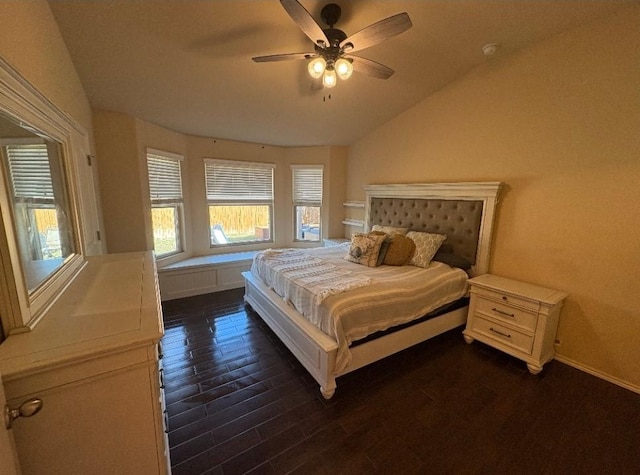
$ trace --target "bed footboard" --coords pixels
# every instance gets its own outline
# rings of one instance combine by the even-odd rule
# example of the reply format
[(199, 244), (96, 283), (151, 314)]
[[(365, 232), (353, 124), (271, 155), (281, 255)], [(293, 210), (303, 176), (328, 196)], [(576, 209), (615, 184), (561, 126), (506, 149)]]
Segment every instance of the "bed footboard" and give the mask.
[(333, 374), (338, 346), (335, 340), (322, 332), (304, 318), (259, 279), (249, 272), (245, 272), (245, 302), (251, 306), (319, 384), (321, 393), (325, 399), (329, 399), (334, 395), (336, 388), (336, 378), (447, 331), (463, 325), (466, 321), (467, 307), (463, 307), (437, 317), (352, 348), (352, 362), (339, 374)]
[(320, 390), (324, 398), (329, 399), (335, 394), (336, 382), (333, 374), (338, 346), (334, 340), (322, 332), (301, 316), (280, 297), (249, 272), (243, 272), (243, 276), (245, 280), (245, 302), (251, 306), (320, 385)]

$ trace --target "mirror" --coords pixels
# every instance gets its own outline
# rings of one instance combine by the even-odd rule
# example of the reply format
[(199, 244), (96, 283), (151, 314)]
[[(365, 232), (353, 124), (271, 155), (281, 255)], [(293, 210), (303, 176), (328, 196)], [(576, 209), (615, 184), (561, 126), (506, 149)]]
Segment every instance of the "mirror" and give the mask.
[(14, 230), (14, 239), (17, 247), (26, 287), (30, 296), (77, 251), (74, 237), (64, 165), (62, 158), (62, 148), (59, 143), (20, 126), (6, 116), (0, 113), (0, 154), (5, 198), (10, 205)]
[[(86, 180), (88, 164), (81, 163), (89, 147), (87, 133), (65, 113), (38, 91), (9, 64), (0, 57), (0, 296), (0, 322), (7, 341), (14, 334), (29, 331), (45, 318), (47, 311), (85, 266), (84, 250), (91, 232), (97, 225), (97, 215), (84, 219), (82, 203), (91, 201), (93, 189)], [(88, 199), (82, 200), (84, 190)]]

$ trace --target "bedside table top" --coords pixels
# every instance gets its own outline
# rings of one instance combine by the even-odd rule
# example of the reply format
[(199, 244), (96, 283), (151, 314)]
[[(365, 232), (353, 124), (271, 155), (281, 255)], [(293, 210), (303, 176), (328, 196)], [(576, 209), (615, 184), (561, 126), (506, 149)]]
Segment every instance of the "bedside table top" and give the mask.
[(468, 281), (470, 285), (488, 289), (496, 291), (508, 293), (542, 302), (552, 305), (557, 303), (566, 298), (568, 294), (563, 292), (511, 279), (490, 274), (484, 274), (473, 278)]

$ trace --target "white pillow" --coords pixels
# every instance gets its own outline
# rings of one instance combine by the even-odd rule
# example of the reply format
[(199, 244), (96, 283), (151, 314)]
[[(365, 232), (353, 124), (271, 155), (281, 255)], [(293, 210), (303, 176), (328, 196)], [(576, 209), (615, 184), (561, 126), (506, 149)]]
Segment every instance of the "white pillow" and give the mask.
[(416, 249), (412, 258), (409, 264), (425, 268), (428, 267), (431, 261), (440, 247), (447, 237), (446, 235), (421, 232), (409, 231), (406, 236), (415, 242), (416, 246)]

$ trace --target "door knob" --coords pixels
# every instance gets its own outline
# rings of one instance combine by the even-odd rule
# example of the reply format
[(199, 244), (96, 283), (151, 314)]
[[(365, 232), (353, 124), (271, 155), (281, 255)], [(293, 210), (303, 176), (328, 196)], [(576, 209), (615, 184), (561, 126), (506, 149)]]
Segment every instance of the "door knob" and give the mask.
[(12, 427), (13, 421), (20, 417), (31, 417), (40, 411), (43, 405), (43, 401), (38, 398), (33, 398), (24, 402), (16, 409), (11, 409), (8, 404), (5, 405), (4, 412), (5, 429), (11, 429)]

